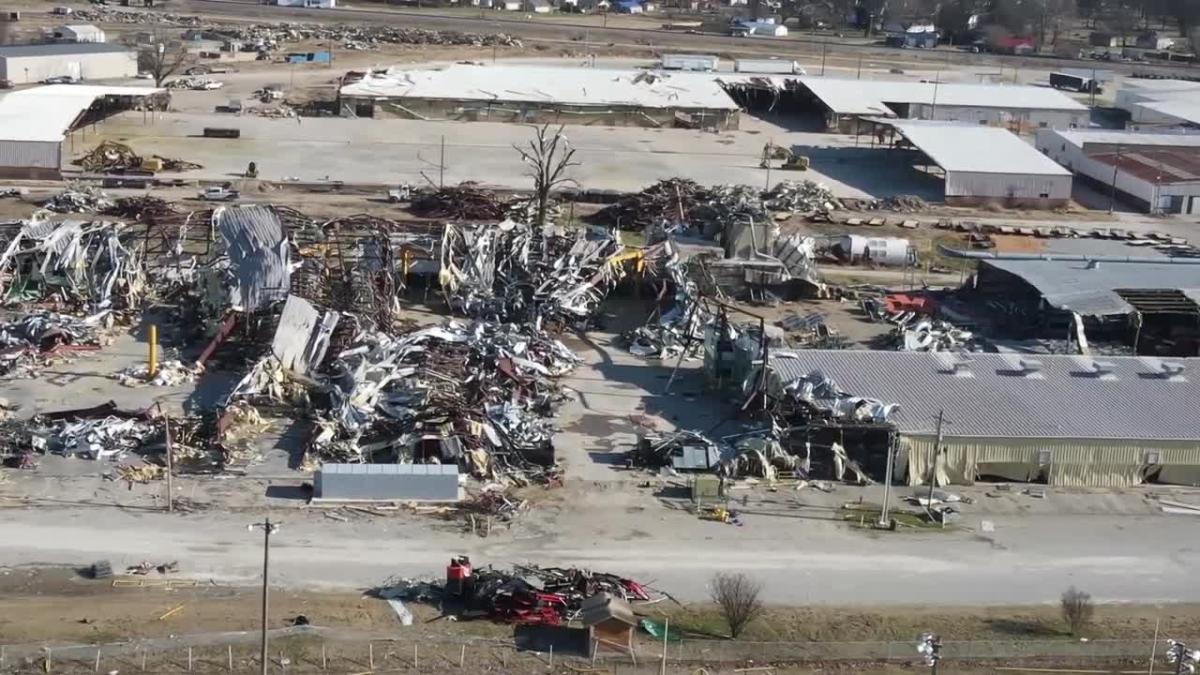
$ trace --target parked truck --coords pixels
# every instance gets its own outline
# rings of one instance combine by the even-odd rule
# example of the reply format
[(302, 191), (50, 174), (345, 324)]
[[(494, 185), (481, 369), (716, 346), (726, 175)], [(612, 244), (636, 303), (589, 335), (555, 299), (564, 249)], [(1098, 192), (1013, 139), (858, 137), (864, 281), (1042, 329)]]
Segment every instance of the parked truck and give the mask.
[(1090, 77), (1061, 72), (1052, 72), (1049, 77), (1049, 82), (1052, 88), (1088, 93), (1102, 93), (1102, 88), (1099, 81)]
[(710, 71), (716, 71), (719, 66), (719, 57), (714, 55), (684, 54), (664, 54), (661, 58), (661, 67), (665, 70)]

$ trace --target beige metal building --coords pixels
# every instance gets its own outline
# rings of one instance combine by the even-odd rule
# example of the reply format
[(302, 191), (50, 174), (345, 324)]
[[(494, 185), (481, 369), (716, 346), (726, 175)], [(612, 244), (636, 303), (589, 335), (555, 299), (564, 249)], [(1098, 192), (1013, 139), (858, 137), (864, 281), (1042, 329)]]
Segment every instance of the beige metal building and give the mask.
[(69, 77), (79, 80), (95, 80), (133, 77), (138, 73), (136, 52), (124, 46), (103, 43), (83, 42), (72, 43), (0, 46), (0, 79), (8, 79), (17, 84), (37, 83), (51, 77)]
[[(1165, 360), (1151, 357), (1103, 357), (978, 353), (801, 350), (771, 361), (776, 382), (794, 381), (818, 371), (849, 397), (868, 397), (899, 406), (887, 419), (900, 433), (895, 475), (912, 485), (927, 484), (935, 465), (937, 484), (970, 484), (982, 480), (1042, 482), (1052, 485), (1121, 487), (1150, 482), (1200, 486), (1200, 418), (1196, 414), (1196, 401), (1200, 401), (1200, 359)], [(941, 446), (937, 442), (939, 412), (943, 415)]]

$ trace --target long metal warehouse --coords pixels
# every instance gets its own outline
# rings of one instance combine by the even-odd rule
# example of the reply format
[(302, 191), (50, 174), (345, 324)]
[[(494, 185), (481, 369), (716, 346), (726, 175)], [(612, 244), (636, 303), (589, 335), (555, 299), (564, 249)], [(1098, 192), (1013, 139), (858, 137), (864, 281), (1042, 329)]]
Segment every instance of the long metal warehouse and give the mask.
[[(1042, 481), (1061, 486), (1128, 486), (1148, 482), (1200, 485), (1200, 419), (1194, 412), (1200, 396), (1200, 359), (1167, 360), (1150, 357), (1101, 357), (978, 353), (800, 350), (772, 358), (773, 379), (782, 384), (804, 378), (816, 371), (833, 383), (833, 389), (899, 406), (888, 418), (901, 434), (896, 474), (914, 485), (928, 482), (935, 462), (938, 483), (970, 484), (978, 480)], [(945, 420), (941, 447), (936, 444), (939, 411)]]
[(53, 77), (70, 77), (80, 80), (93, 80), (134, 77), (138, 71), (136, 52), (128, 47), (100, 42), (82, 42), (29, 45), (14, 45), (0, 46), (0, 79), (8, 79), (17, 84), (31, 84)]
[(1030, 206), (1043, 209), (1064, 205), (1072, 198), (1072, 174), (1016, 135), (1002, 128), (931, 121), (866, 118), (871, 122), (891, 127), (908, 143), (940, 168), (944, 176), (946, 203), (954, 205), (970, 205), (993, 202), (1011, 206)]

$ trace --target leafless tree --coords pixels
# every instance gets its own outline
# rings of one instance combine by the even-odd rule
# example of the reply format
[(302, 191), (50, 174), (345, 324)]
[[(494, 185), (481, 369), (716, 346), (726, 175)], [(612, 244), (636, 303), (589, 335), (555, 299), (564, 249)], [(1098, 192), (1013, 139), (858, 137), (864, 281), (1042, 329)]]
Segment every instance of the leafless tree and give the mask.
[(746, 626), (763, 612), (764, 606), (760, 598), (762, 587), (760, 583), (753, 581), (743, 574), (739, 573), (734, 574), (718, 573), (710, 581), (710, 597), (718, 607), (729, 628), (731, 637), (736, 638), (741, 634)]
[(164, 81), (171, 77), (187, 63), (189, 55), (181, 44), (176, 40), (169, 40), (155, 32), (150, 44), (143, 47), (138, 53), (138, 65), (139, 71), (149, 73), (154, 80), (156, 87), (161, 87)]
[(575, 184), (575, 180), (565, 175), (569, 168), (581, 165), (573, 160), (576, 150), (571, 148), (562, 125), (549, 136), (549, 124), (535, 128), (536, 135), (527, 148), (514, 144), (513, 146), (528, 166), (527, 172), (534, 180), (535, 197), (537, 201), (536, 225), (541, 226), (545, 224), (551, 191), (562, 185)]
[(1081, 591), (1072, 586), (1061, 595), (1061, 613), (1070, 633), (1074, 636), (1078, 636), (1081, 632), (1092, 620), (1095, 608), (1090, 594)]

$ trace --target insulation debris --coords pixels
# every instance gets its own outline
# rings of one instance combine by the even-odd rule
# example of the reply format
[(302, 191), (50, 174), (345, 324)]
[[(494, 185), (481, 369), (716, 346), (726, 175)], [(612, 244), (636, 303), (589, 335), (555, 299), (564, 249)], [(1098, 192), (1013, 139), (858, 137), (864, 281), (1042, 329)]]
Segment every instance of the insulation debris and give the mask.
[(135, 307), (145, 288), (140, 244), (123, 240), (125, 226), (119, 222), (58, 221), (25, 221), (0, 256), (0, 294), (7, 303), (55, 298), (65, 303), (93, 311), (102, 309)]
[(798, 181), (800, 182), (788, 181), (781, 182), (764, 195), (764, 204), (767, 209), (778, 212), (803, 213), (824, 212), (841, 209), (841, 203), (826, 186), (811, 180)]
[(169, 80), (164, 82), (163, 86), (169, 89), (176, 89), (204, 91), (220, 89), (224, 86), (224, 82), (201, 76), (186, 76)]
[(888, 422), (889, 417), (900, 407), (896, 403), (885, 403), (876, 399), (851, 395), (841, 390), (833, 379), (818, 371), (812, 371), (807, 375), (782, 384), (782, 394), (793, 400), (802, 404), (830, 419), (852, 422), (859, 421), (882, 423)]
[(148, 366), (144, 364), (129, 367), (117, 373), (116, 377), (122, 385), (131, 387), (150, 386), (176, 386), (195, 381), (199, 373), (198, 369), (190, 367), (177, 360), (169, 360), (158, 363), (156, 372), (153, 378), (149, 377)]

